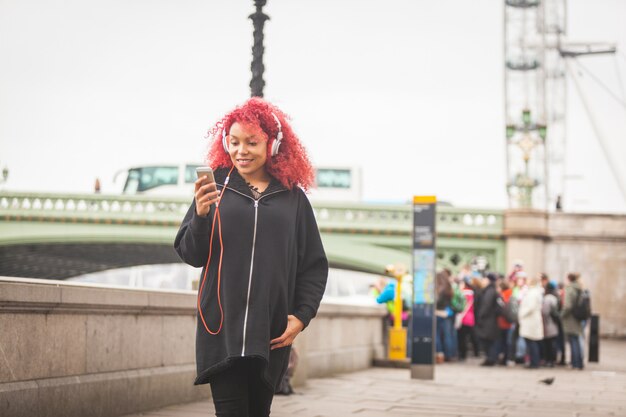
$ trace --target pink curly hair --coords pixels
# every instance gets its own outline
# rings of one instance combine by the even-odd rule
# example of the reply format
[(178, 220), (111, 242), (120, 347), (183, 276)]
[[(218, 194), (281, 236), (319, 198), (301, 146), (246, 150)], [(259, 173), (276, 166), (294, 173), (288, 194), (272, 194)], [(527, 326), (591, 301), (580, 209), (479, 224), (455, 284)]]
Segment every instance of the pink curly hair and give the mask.
[(278, 126), (272, 114), (276, 115), (280, 121), (283, 137), (278, 154), (272, 158), (270, 146), (267, 146), (267, 161), (265, 166), (268, 172), (287, 188), (292, 189), (298, 186), (307, 191), (314, 183), (314, 171), (305, 149), (288, 122), (289, 117), (274, 105), (258, 97), (253, 97), (227, 114), (209, 130), (208, 135), (212, 140), (209, 147), (207, 158), (208, 165), (215, 169), (222, 167), (232, 167), (232, 162), (230, 157), (224, 150), (222, 143), (222, 130), (229, 132), (232, 125), (236, 122), (255, 128), (259, 128), (266, 141), (270, 138), (275, 139), (278, 132)]

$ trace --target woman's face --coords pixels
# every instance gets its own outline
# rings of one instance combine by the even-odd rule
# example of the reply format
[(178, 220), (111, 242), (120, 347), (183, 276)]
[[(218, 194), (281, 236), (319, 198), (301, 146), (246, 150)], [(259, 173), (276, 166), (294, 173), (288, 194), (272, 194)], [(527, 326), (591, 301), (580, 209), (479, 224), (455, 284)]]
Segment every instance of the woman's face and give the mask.
[(245, 177), (255, 176), (259, 174), (266, 174), (265, 165), (267, 158), (267, 139), (261, 129), (251, 126), (245, 125), (235, 122), (231, 126), (227, 140), (229, 145), (229, 154), (232, 162), (240, 174)]

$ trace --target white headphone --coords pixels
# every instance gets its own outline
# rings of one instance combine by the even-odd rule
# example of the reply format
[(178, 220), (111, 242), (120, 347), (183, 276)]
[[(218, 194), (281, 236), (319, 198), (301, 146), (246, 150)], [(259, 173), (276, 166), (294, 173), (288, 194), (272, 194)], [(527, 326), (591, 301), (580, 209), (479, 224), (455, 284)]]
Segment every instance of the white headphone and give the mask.
[[(272, 157), (277, 155), (283, 138), (282, 126), (277, 116), (272, 112), (271, 114), (275, 120), (278, 127), (278, 132), (275, 139), (272, 141), (271, 150), (271, 155)], [(229, 149), (227, 139), (226, 129), (224, 125), (222, 131), (222, 141), (223, 147), (226, 153), (229, 153)]]

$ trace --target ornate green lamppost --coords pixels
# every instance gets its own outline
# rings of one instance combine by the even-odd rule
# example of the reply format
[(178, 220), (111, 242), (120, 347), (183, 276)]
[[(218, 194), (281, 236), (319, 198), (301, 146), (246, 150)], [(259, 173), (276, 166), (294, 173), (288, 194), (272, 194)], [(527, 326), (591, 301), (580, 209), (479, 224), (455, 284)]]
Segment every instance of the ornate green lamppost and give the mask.
[(533, 123), (530, 109), (523, 108), (521, 118), (521, 125), (510, 124), (506, 126), (506, 136), (509, 145), (515, 146), (522, 151), (523, 166), (523, 170), (517, 172), (507, 185), (510, 193), (514, 189), (518, 206), (525, 208), (532, 208), (533, 204), (532, 195), (535, 188), (540, 185), (546, 178), (537, 178), (537, 172), (532, 173), (529, 164), (535, 149), (540, 148), (545, 148), (545, 142), (547, 134), (547, 126), (543, 123)]
[(252, 51), (253, 59), (251, 65), (252, 78), (250, 82), (251, 93), (251, 97), (263, 97), (263, 89), (265, 85), (263, 78), (264, 67), (263, 60), (264, 47), (263, 44), (263, 30), (265, 21), (270, 19), (270, 17), (262, 12), (262, 8), (266, 5), (266, 0), (254, 0), (256, 11), (248, 17), (253, 21), (254, 30), (253, 35), (254, 41)]

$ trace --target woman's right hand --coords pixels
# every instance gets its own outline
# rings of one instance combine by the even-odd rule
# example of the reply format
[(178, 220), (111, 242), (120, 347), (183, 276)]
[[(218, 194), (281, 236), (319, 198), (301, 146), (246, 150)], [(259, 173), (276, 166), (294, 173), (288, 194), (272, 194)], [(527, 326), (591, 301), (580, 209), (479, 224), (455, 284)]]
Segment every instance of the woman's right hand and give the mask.
[(195, 198), (196, 212), (198, 216), (204, 217), (208, 215), (211, 205), (215, 203), (218, 199), (220, 192), (217, 188), (216, 183), (214, 182), (207, 183), (205, 178), (203, 177), (195, 181)]

